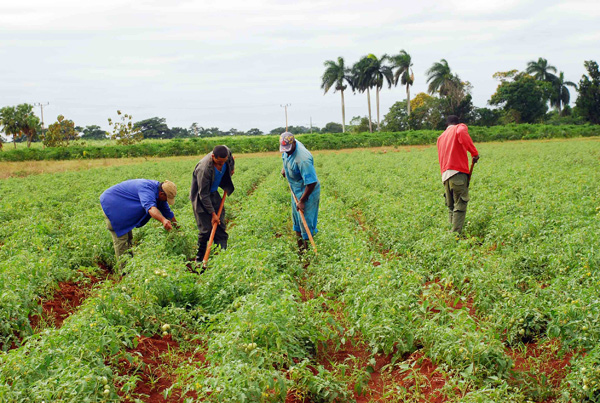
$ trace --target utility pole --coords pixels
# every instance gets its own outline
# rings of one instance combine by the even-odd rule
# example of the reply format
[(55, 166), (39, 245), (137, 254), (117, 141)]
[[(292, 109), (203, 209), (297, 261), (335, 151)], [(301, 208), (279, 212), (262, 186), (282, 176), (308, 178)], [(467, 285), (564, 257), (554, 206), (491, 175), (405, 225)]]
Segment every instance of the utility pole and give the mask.
[(310, 126), (311, 134), (313, 133), (312, 126), (312, 116), (310, 116)]
[(288, 130), (288, 117), (287, 110), (288, 106), (291, 106), (291, 104), (287, 104), (283, 105), (279, 105), (284, 108), (285, 108), (286, 125), (286, 133)]
[[(44, 106), (48, 106), (49, 104), (49, 102), (43, 103), (38, 102), (33, 104), (35, 105), (33, 106), (39, 106), (41, 110), (42, 131), (42, 143), (44, 139), (44, 119), (43, 110)], [(44, 143), (43, 144), (43, 148), (45, 148)]]

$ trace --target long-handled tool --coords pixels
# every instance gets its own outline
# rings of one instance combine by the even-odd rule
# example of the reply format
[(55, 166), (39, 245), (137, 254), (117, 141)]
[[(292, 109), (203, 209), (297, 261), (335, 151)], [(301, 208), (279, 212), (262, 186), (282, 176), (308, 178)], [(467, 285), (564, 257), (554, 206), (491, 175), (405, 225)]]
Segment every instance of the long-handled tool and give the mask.
[[(315, 243), (310, 230), (306, 221), (304, 214), (302, 210), (298, 209), (301, 219), (312, 246), (316, 255), (318, 256), (316, 244)], [(293, 198), (297, 206), (299, 202), (291, 187), (291, 186), (288, 180), (288, 185), (292, 194)]]
[[(217, 223), (213, 224), (213, 225), (209, 240), (207, 246), (207, 247), (203, 260), (203, 269), (204, 271), (207, 267), (208, 260), (210, 253), (211, 249), (214, 239), (218, 224)], [(217, 216), (220, 218), (223, 210), (225, 199), (227, 195), (227, 192), (224, 192), (217, 214)]]
[(471, 178), (476, 162), (475, 160), (472, 160), (470, 171), (468, 177), (467, 187), (469, 187)]

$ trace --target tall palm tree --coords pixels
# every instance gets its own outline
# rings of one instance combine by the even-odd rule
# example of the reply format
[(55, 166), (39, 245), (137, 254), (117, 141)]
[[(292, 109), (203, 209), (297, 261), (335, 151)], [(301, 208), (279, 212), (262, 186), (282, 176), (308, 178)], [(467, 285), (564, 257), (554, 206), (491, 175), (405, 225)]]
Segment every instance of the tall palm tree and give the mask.
[(536, 61), (529, 61), (527, 67), (526, 72), (531, 75), (538, 80), (552, 82), (556, 79), (556, 76), (551, 73), (556, 73), (557, 71), (556, 67), (549, 65), (547, 60), (541, 57)]
[(440, 62), (435, 62), (430, 69), (426, 71), (428, 87), (428, 91), (431, 95), (438, 91), (441, 96), (447, 96), (455, 86), (461, 82), (458, 76), (452, 73), (447, 61), (442, 58)]
[(372, 126), (370, 92), (370, 88), (374, 86), (375, 79), (374, 76), (373, 60), (367, 56), (360, 58), (360, 60), (354, 64), (351, 70), (351, 78), (352, 88), (354, 91), (365, 92), (367, 93), (369, 117), (369, 129), (372, 133)]
[(407, 100), (407, 112), (409, 116), (411, 111), (410, 104), (410, 87), (414, 82), (414, 74), (412, 69), (413, 63), (412, 65), (411, 57), (405, 50), (401, 50), (399, 54), (392, 56), (389, 58), (392, 64), (391, 67), (396, 69), (394, 73), (394, 85), (398, 86), (397, 85), (400, 80), (401, 84), (406, 86)]
[(377, 118), (377, 130), (380, 131), (380, 107), (379, 92), (386, 81), (390, 89), (393, 82), (393, 73), (391, 67), (384, 63), (388, 60), (388, 56), (384, 54), (381, 58), (377, 58), (374, 54), (369, 54), (367, 57), (372, 60), (372, 65), (371, 63), (373, 78), (373, 85), (376, 89), (376, 96)]
[(551, 105), (556, 107), (558, 110), (560, 116), (561, 112), (561, 107), (569, 104), (570, 100), (570, 93), (568, 89), (569, 86), (577, 90), (577, 85), (570, 81), (565, 81), (564, 72), (561, 71), (559, 75), (555, 78), (553, 82), (556, 93), (550, 100)]
[(344, 81), (352, 85), (351, 80), (349, 68), (345, 67), (345, 63), (343, 57), (338, 57), (337, 62), (329, 60), (324, 63), (326, 69), (322, 77), (322, 82), (321, 87), (326, 94), (330, 88), (334, 87), (334, 91), (340, 91), (341, 95), (342, 109), (342, 122), (343, 132), (345, 132), (345, 108), (344, 91), (347, 87), (344, 83)]

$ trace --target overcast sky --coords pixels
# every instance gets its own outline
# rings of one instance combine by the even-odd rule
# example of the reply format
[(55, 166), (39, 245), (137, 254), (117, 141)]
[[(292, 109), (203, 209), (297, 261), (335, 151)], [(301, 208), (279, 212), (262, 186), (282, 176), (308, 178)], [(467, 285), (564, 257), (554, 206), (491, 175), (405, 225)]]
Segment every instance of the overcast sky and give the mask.
[[(527, 0), (366, 1), (362, 0), (298, 1), (240, 0), (203, 1), (107, 0), (0, 0), (0, 107), (19, 103), (50, 102), (44, 113), (46, 125), (62, 114), (81, 126), (97, 124), (107, 129), (107, 118), (116, 116), (117, 109), (133, 114), (135, 121), (155, 116), (166, 118), (169, 126), (189, 127), (193, 121), (204, 127), (248, 129), (256, 127), (266, 131), (286, 124), (281, 104), (290, 103), (289, 120), (291, 125), (321, 125), (331, 121), (341, 122), (340, 93), (323, 94), (320, 84), (324, 61), (343, 56), (348, 66), (367, 54), (393, 54), (405, 49), (413, 57), (415, 81), (411, 91), (413, 95), (426, 90), (425, 71), (434, 63), (445, 57), (454, 73), (473, 84), (474, 105), (485, 106), (498, 84), (492, 77), (495, 72), (525, 68), (528, 61), (543, 57), (565, 74), (568, 80), (578, 82), (584, 72), (583, 60), (600, 60), (600, 0)], [(348, 90), (346, 118), (367, 114), (366, 94), (353, 95)], [(398, 87), (381, 93), (381, 119), (394, 102), (405, 99), (405, 89)]]

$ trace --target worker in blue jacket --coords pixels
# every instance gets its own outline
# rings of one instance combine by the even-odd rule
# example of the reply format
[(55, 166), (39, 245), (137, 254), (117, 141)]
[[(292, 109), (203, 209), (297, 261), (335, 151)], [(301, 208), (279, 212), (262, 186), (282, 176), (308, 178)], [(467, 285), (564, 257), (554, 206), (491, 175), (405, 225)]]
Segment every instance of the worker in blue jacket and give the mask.
[(105, 217), (108, 229), (111, 234), (117, 261), (132, 245), (132, 229), (144, 226), (152, 217), (160, 222), (167, 231), (171, 230), (176, 221), (174, 214), (168, 205), (173, 205), (177, 192), (176, 184), (169, 181), (159, 182), (154, 180), (140, 179), (132, 179), (117, 184), (104, 191), (100, 197), (100, 201)]

